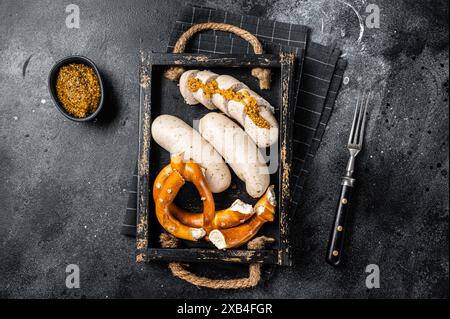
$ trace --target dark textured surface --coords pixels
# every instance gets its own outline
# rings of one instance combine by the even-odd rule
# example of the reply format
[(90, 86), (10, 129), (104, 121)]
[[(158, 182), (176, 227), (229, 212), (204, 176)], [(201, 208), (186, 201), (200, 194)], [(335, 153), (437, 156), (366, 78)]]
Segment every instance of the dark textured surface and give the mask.
[[(307, 180), (303, 202), (294, 221), (295, 267), (276, 270), (272, 278), (255, 289), (238, 292), (218, 292), (196, 288), (173, 278), (165, 266), (156, 264), (144, 266), (134, 264), (134, 242), (118, 234), (127, 198), (126, 193), (137, 155), (138, 110), (137, 64), (139, 46), (164, 52), (173, 17), (182, 3), (175, 1), (76, 1), (81, 10), (81, 28), (69, 30), (64, 26), (66, 2), (1, 0), (0, 6), (0, 211), (0, 297), (220, 297), (224, 298), (243, 297), (448, 297), (448, 142), (448, 1), (375, 1), (381, 8), (381, 29), (366, 29), (361, 44), (357, 42), (359, 30), (358, 18), (349, 6), (339, 1), (220, 1), (217, 5), (223, 9), (246, 12), (290, 22), (304, 23), (313, 27), (313, 39), (322, 42), (337, 40), (347, 56), (349, 84), (343, 87), (323, 143)], [(347, 155), (344, 149), (356, 90), (365, 85), (370, 86), (375, 94), (367, 135), (370, 141), (360, 159), (357, 177), (359, 183), (355, 193), (349, 253), (346, 268), (335, 270), (324, 263), (324, 255), (339, 185)], [(105, 78), (109, 94), (103, 118), (92, 124), (77, 124), (64, 120), (52, 104), (46, 86), (46, 77), (53, 63), (60, 58), (73, 53), (86, 55), (95, 61)], [(73, 262), (81, 268), (81, 289), (68, 290), (65, 286), (65, 267)], [(378, 264), (381, 272), (381, 289), (369, 290), (365, 287), (365, 266), (372, 263)], [(363, 1), (348, 1), (364, 16)]]

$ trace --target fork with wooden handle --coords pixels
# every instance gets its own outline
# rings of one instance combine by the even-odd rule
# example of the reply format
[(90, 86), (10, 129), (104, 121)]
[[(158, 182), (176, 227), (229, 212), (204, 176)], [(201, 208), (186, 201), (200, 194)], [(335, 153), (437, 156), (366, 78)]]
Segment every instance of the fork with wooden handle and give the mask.
[(353, 188), (355, 181), (353, 177), (355, 161), (356, 157), (361, 150), (363, 144), (366, 116), (367, 109), (370, 99), (371, 93), (365, 94), (360, 93), (357, 99), (356, 107), (353, 119), (353, 122), (347, 146), (350, 153), (350, 157), (347, 166), (345, 175), (342, 180), (342, 186), (332, 229), (328, 245), (326, 259), (327, 263), (333, 266), (338, 266), (341, 264), (346, 227), (347, 218), (349, 213), (349, 206), (351, 202), (351, 197)]

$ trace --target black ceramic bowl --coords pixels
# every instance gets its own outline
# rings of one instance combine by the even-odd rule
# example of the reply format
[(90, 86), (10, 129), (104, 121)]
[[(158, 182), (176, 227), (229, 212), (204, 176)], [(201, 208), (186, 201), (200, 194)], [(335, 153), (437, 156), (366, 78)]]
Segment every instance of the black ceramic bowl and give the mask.
[[(57, 62), (53, 67), (50, 72), (48, 79), (48, 86), (50, 94), (56, 106), (63, 115), (67, 118), (73, 121), (80, 122), (84, 122), (92, 120), (98, 115), (103, 107), (104, 101), (104, 89), (103, 82), (98, 69), (94, 63), (89, 59), (85, 57), (81, 56), (69, 56)], [(71, 63), (78, 63), (83, 64), (89, 66), (93, 68), (95, 72), (99, 82), (101, 95), (100, 100), (95, 112), (84, 118), (78, 118), (73, 116), (67, 112), (61, 104), (58, 98), (56, 90), (56, 84), (58, 75), (60, 68)]]

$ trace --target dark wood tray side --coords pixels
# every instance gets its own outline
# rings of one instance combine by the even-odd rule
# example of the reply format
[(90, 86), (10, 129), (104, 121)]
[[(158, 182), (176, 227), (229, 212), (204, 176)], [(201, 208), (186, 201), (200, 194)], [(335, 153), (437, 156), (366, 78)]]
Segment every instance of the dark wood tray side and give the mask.
[[(163, 261), (194, 262), (262, 263), (267, 264), (291, 265), (291, 250), (289, 238), (289, 208), (291, 200), (292, 127), (294, 112), (293, 108), (294, 64), (294, 54), (267, 55), (177, 54), (153, 54), (141, 53), (140, 78), (140, 116), (139, 139), (138, 179), (137, 200), (138, 205), (137, 218), (136, 262)], [(221, 251), (214, 248), (194, 247), (171, 249), (163, 249), (149, 246), (150, 230), (150, 208), (153, 203), (151, 195), (152, 177), (155, 172), (151, 172), (152, 154), (152, 148), (151, 125), (154, 114), (152, 114), (152, 86), (154, 79), (155, 68), (168, 67), (176, 65), (191, 68), (247, 68), (260, 67), (280, 70), (280, 100), (279, 123), (280, 129), (278, 185), (278, 208), (279, 236), (276, 248), (260, 250), (236, 249)]]

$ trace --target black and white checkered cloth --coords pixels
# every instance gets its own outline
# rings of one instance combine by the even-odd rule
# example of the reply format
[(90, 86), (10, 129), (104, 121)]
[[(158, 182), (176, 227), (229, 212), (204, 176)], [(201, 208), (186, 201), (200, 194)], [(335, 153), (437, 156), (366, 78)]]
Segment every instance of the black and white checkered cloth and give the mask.
[[(336, 98), (341, 84), (346, 62), (339, 58), (341, 51), (333, 45), (325, 46), (309, 41), (309, 30), (307, 26), (281, 22), (209, 8), (196, 6), (186, 6), (182, 10), (169, 39), (168, 52), (172, 52), (176, 42), (181, 35), (194, 24), (209, 22), (220, 22), (234, 25), (246, 30), (258, 37), (262, 43), (266, 53), (291, 52), (297, 54), (296, 76), (298, 92), (296, 98), (295, 120), (294, 127), (293, 199), (291, 209), (295, 212), (301, 197), (304, 181), (320, 143), (333, 109)], [(220, 31), (210, 30), (195, 35), (187, 44), (186, 52), (199, 53), (237, 54), (241, 53), (252, 54), (252, 48), (248, 42), (233, 34)], [(136, 220), (136, 196), (134, 192), (137, 185), (137, 177), (135, 172), (131, 189), (126, 216), (121, 232), (126, 235), (134, 235)]]

